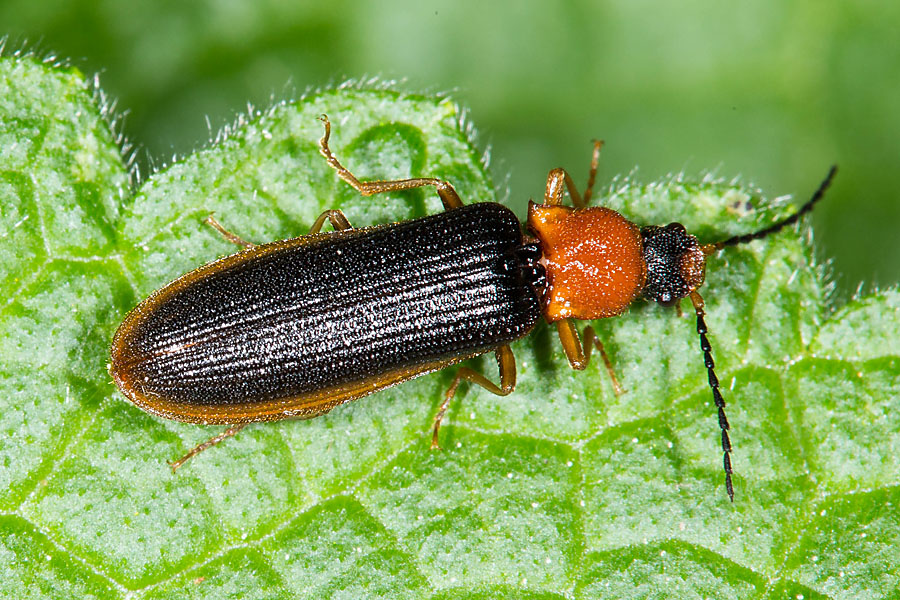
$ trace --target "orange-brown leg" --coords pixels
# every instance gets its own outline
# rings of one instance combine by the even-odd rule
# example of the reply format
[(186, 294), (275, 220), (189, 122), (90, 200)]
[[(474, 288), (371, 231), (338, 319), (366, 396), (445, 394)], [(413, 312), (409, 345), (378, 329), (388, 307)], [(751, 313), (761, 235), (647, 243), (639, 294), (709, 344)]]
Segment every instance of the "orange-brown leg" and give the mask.
[(212, 227), (217, 231), (228, 241), (245, 248), (252, 248), (256, 246), (256, 244), (246, 241), (226, 229), (210, 214), (204, 221), (204, 222)]
[(169, 463), (173, 473), (186, 462), (194, 456), (205, 450), (218, 444), (226, 439), (235, 435), (247, 424), (238, 424), (230, 427), (223, 432), (198, 445), (178, 460)]
[[(309, 234), (314, 234), (319, 232), (326, 221), (330, 222), (334, 230), (338, 231), (352, 228), (352, 227), (345, 215), (338, 209), (331, 209), (323, 212), (317, 219), (309, 230)], [(252, 248), (257, 245), (244, 240), (240, 237), (232, 232), (224, 228), (211, 214), (203, 221), (212, 227), (217, 231), (228, 241), (246, 248)]]
[(595, 182), (596, 174), (598, 169), (600, 152), (603, 145), (603, 140), (593, 140), (594, 145), (589, 173), (588, 182), (586, 189), (583, 195), (584, 206), (589, 205), (592, 194), (592, 190)]
[(586, 327), (583, 333), (583, 345), (579, 339), (576, 328), (571, 319), (565, 319), (557, 323), (559, 337), (571, 367), (576, 370), (584, 370), (590, 361), (592, 348), (596, 346), (608, 372), (616, 395), (620, 395), (625, 392), (617, 379), (611, 362), (601, 342), (591, 326)]
[(550, 171), (547, 180), (544, 199), (544, 205), (561, 205), (563, 198), (563, 186), (567, 190), (574, 206), (578, 208), (584, 208), (590, 200), (599, 162), (599, 155), (603, 142), (595, 139), (587, 186), (583, 196), (578, 191), (572, 178), (565, 169), (557, 168)]
[(347, 218), (340, 209), (331, 209), (323, 212), (317, 219), (311, 227), (308, 234), (314, 234), (320, 231), (326, 220), (329, 220), (334, 230), (339, 231), (349, 229), (353, 229)]
[(445, 397), (434, 419), (433, 435), (431, 449), (440, 449), (438, 441), (438, 434), (442, 420), (462, 380), (479, 385), (492, 393), (502, 396), (506, 396), (514, 390), (516, 383), (516, 366), (514, 356), (509, 346), (501, 346), (495, 350), (501, 382), (499, 387), (481, 374), (464, 366), (459, 369), (453, 382), (446, 392)]
[(463, 205), (457, 193), (450, 183), (436, 178), (416, 178), (387, 181), (383, 180), (369, 181), (360, 181), (347, 169), (343, 166), (333, 154), (328, 144), (331, 128), (330, 122), (325, 114), (319, 118), (324, 123), (325, 132), (320, 141), (320, 152), (329, 164), (337, 173), (340, 178), (353, 187), (362, 195), (367, 196), (379, 193), (412, 189), (427, 186), (434, 186), (446, 210), (457, 208)]

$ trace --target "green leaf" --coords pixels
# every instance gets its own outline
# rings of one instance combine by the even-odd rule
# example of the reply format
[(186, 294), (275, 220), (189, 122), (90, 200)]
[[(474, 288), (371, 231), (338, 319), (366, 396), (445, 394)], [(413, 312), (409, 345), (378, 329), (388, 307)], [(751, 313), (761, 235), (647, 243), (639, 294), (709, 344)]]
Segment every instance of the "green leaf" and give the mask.
[[(900, 578), (897, 450), (900, 445), (900, 293), (887, 291), (860, 298), (832, 314), (825, 303), (828, 288), (806, 236), (793, 230), (712, 256), (704, 292), (713, 349), (733, 429), (736, 499), (731, 505), (724, 491), (717, 423), (693, 319), (641, 302), (620, 317), (594, 323), (628, 393), (616, 397), (600, 360), (581, 373), (571, 371), (551, 328), (542, 325), (514, 346), (519, 372), (517, 392), (505, 398), (464, 386), (441, 431), (444, 452), (429, 451), (430, 424), (453, 370), (427, 376), (344, 406), (314, 420), (255, 425), (172, 474), (165, 463), (221, 430), (152, 418), (127, 402), (113, 387), (105, 368), (109, 341), (120, 319), (141, 298), (182, 273), (235, 249), (201, 221), (210, 213), (247, 240), (264, 241), (303, 234), (323, 209), (340, 207), (356, 226), (408, 218), (442, 210), (431, 189), (363, 198), (336, 177), (317, 152), (322, 112), (332, 118), (334, 152), (361, 178), (437, 177), (450, 180), (466, 202), (492, 201), (494, 189), (451, 100), (381, 90), (335, 89), (246, 116), (211, 145), (154, 173), (135, 190), (97, 95), (77, 72), (16, 56), (0, 58), (0, 274), (7, 291), (0, 328), (0, 595), (15, 597), (196, 598), (302, 598), (382, 596), (396, 598), (896, 598)], [(675, 179), (644, 186), (622, 178), (599, 200), (641, 224), (680, 221), (706, 242), (757, 229), (796, 210), (732, 183)], [(480, 359), (472, 364), (495, 378), (493, 360)]]

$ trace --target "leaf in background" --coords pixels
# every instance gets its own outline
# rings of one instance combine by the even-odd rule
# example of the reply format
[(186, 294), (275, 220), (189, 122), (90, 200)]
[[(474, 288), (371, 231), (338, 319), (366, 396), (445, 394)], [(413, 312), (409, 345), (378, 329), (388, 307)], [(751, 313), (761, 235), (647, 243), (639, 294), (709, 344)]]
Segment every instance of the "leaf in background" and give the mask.
[[(732, 420), (737, 497), (733, 506), (725, 496), (716, 421), (692, 318), (640, 302), (622, 317), (596, 323), (628, 392), (616, 398), (598, 360), (582, 373), (572, 373), (549, 327), (515, 344), (520, 386), (504, 399), (469, 387), (451, 407), (440, 453), (428, 450), (430, 421), (453, 373), (425, 377), (333, 410), (320, 419), (253, 426), (172, 474), (165, 463), (219, 430), (159, 420), (133, 407), (115, 391), (104, 368), (110, 336), (128, 308), (171, 278), (235, 249), (201, 221), (213, 210), (226, 227), (255, 242), (303, 234), (321, 210), (340, 207), (357, 227), (440, 211), (440, 203), (429, 189), (364, 199), (337, 179), (316, 151), (322, 112), (332, 118), (334, 151), (361, 178), (433, 176), (451, 180), (466, 202), (493, 200), (493, 187), (449, 100), (377, 90), (331, 90), (242, 119), (225, 137), (149, 177), (132, 196), (126, 168), (99, 107), (79, 73), (19, 57), (0, 58), (0, 228), (0, 275), (9, 293), (3, 305), (0, 366), (0, 594), (16, 597), (257, 598), (385, 597), (486, 598), (886, 597), (898, 586), (898, 471), (898, 293), (889, 291), (858, 300), (830, 316), (825, 309), (825, 285), (808, 243), (791, 231), (712, 257), (705, 292), (714, 354)], [(622, 179), (602, 201), (642, 224), (679, 220), (706, 242), (758, 228), (794, 211), (726, 183), (672, 180), (644, 187)], [(475, 364), (494, 377), (491, 359)]]

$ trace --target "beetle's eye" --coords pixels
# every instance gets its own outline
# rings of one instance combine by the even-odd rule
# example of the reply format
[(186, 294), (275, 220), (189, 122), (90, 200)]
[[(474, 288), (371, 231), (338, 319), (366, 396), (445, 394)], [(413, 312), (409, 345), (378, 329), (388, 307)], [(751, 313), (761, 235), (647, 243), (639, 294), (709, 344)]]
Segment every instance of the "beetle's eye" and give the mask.
[(666, 228), (670, 231), (680, 233), (685, 233), (686, 231), (685, 227), (681, 224), (677, 222), (669, 223)]

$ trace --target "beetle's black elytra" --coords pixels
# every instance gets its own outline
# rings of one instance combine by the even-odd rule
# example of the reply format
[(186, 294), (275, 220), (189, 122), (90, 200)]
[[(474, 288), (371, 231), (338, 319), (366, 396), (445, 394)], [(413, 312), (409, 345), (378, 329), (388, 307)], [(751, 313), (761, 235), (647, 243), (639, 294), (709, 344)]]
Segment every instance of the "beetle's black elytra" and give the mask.
[[(199, 277), (171, 282), (151, 299), (152, 306), (132, 313), (116, 336), (113, 368), (121, 381), (139, 382), (140, 395), (163, 398), (192, 407), (250, 404), (314, 394), (326, 387), (360, 384), (392, 370), (482, 353), (526, 335), (542, 315), (535, 287), (521, 275), (525, 264), (516, 257), (523, 238), (518, 221), (510, 210), (495, 203), (481, 203), (398, 224), (323, 235), (312, 243), (280, 242), (254, 247), (232, 259), (214, 263)], [(240, 421), (204, 418), (206, 422), (232, 423)], [(193, 409), (184, 414), (168, 416), (191, 418)]]

